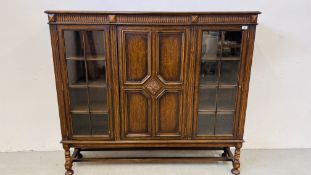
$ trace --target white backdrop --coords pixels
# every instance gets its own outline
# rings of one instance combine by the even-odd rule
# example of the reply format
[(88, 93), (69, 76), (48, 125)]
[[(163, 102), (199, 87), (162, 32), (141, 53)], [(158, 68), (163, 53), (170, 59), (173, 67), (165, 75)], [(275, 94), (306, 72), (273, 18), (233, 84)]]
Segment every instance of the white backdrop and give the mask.
[(310, 93), (311, 85), (311, 32), (311, 1), (307, 0), (286, 1), (282, 0), (259, 0), (255, 1), (245, 0), (147, 0), (90, 0), (86, 1), (78, 0), (65, 1), (51, 0), (36, 0), (30, 1), (18, 0), (2, 1), (0, 8), (1, 23), (0, 32), (0, 77), (0, 151), (47, 150), (62, 150), (60, 143), (60, 133), (55, 85), (49, 31), (47, 23), (47, 16), (42, 12), (48, 9), (53, 10), (57, 9), (68, 10), (108, 10), (127, 11), (131, 10), (146, 11), (211, 11), (258, 10), (264, 12), (259, 17), (259, 24), (256, 37), (254, 57), (251, 80), (246, 124), (245, 137), (246, 142), (244, 148), (311, 148), (311, 97)]

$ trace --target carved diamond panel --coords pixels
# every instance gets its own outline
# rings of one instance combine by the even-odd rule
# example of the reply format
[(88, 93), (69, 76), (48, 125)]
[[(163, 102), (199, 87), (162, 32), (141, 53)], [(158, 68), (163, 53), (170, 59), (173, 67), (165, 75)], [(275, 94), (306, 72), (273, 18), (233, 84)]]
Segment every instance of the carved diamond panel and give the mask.
[(157, 94), (161, 89), (163, 86), (163, 84), (156, 79), (153, 78), (147, 82), (145, 86), (148, 91), (153, 95)]

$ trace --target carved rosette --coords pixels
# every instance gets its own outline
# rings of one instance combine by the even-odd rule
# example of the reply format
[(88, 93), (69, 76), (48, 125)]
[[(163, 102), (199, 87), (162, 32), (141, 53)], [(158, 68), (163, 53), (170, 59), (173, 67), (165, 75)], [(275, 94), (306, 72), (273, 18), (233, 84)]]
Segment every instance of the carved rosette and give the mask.
[(193, 23), (197, 23), (198, 22), (198, 18), (200, 18), (196, 15), (192, 16), (191, 17), (191, 22)]
[(163, 87), (162, 83), (161, 83), (157, 80), (153, 78), (153, 79), (150, 80), (146, 83), (145, 88), (153, 95), (157, 94), (161, 89)]
[(252, 15), (251, 17), (251, 21), (252, 23), (256, 23), (257, 21), (257, 15)]
[(109, 15), (109, 22), (111, 23), (115, 23), (117, 21), (116, 16), (117, 15)]
[(51, 22), (55, 22), (56, 21), (55, 16), (54, 14), (49, 14), (48, 17), (48, 21)]

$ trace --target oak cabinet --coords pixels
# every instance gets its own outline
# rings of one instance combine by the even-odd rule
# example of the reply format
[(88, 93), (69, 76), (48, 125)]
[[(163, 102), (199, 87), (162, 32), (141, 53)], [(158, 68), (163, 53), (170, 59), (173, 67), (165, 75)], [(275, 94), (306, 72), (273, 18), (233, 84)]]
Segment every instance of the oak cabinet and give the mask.
[[(66, 169), (66, 174), (73, 174), (72, 163), (76, 161), (99, 160), (81, 156), (80, 151), (132, 149), (204, 149), (222, 150), (222, 154), (218, 157), (192, 157), (187, 160), (206, 160), (233, 161), (232, 173), (239, 174), (240, 164), (239, 160), (243, 139), (245, 115), (255, 33), (258, 12), (189, 12), (185, 13), (171, 12), (160, 13), (152, 12), (107, 12), (45, 11), (48, 15), (50, 28), (62, 135), (62, 143), (65, 151)], [(170, 160), (177, 161), (187, 161), (185, 157), (144, 157), (143, 160), (160, 161)], [(230, 147), (235, 147), (235, 153), (231, 152)], [(74, 152), (70, 156), (70, 148), (74, 148)], [(105, 156), (101, 159), (110, 159)]]

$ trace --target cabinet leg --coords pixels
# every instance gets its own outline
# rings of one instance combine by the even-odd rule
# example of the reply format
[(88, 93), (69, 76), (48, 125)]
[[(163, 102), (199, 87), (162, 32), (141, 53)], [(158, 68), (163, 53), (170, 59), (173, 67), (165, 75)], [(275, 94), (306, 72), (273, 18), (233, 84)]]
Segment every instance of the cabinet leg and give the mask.
[(65, 168), (66, 170), (65, 175), (73, 175), (74, 173), (74, 171), (72, 169), (72, 161), (70, 153), (70, 147), (67, 145), (63, 145), (63, 147), (65, 151)]
[(240, 173), (240, 153), (242, 145), (242, 143), (238, 143), (237, 145), (236, 143), (235, 149), (235, 153), (233, 159), (233, 169), (231, 170), (232, 174), (239, 175)]

